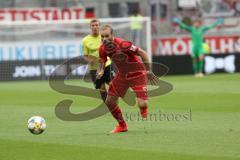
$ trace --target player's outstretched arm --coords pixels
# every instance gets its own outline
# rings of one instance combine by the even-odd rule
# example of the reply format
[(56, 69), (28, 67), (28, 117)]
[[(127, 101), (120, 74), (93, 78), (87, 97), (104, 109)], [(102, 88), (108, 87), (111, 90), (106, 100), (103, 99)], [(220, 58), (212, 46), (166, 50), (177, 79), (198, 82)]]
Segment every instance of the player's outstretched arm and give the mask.
[(137, 53), (141, 58), (143, 62), (145, 65), (147, 71), (150, 71), (151, 70), (149, 58), (148, 57), (146, 51), (145, 51), (142, 49), (140, 47)]
[(185, 24), (181, 22), (181, 20), (179, 18), (175, 17), (175, 19), (174, 17), (172, 21), (180, 26), (181, 28), (186, 30), (190, 32), (192, 31), (192, 27)]
[(147, 72), (147, 76), (150, 83), (150, 84), (155, 85), (157, 84), (159, 80), (157, 76), (155, 76), (153, 72), (151, 70), (150, 62), (148, 57), (146, 51), (145, 51), (140, 48), (139, 49), (137, 53), (138, 53), (138, 54), (141, 58), (146, 68)]
[(203, 26), (203, 31), (206, 31), (221, 25), (224, 23), (224, 19), (222, 18), (218, 18), (216, 22), (208, 26)]

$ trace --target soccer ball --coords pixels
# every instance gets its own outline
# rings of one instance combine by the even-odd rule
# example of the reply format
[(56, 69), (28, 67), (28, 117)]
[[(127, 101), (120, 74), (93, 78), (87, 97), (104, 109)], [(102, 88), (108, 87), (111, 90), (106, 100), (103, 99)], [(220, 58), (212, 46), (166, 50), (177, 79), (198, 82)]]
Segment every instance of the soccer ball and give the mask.
[(28, 121), (28, 129), (31, 133), (36, 135), (40, 134), (44, 132), (46, 128), (46, 123), (45, 119), (39, 116), (35, 116), (31, 117)]

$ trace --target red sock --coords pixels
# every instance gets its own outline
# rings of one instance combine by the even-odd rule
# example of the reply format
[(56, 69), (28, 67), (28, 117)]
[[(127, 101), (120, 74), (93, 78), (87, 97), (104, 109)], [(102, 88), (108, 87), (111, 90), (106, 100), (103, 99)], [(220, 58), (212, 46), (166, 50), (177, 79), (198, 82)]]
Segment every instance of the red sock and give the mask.
[(124, 126), (126, 126), (126, 123), (122, 115), (121, 109), (117, 106), (115, 106), (113, 111), (111, 111), (111, 113), (116, 120), (118, 121), (119, 125)]
[(141, 111), (145, 111), (149, 108), (146, 106), (144, 107), (140, 107), (140, 111), (143, 112)]
[(148, 107), (146, 106), (144, 107), (140, 107), (140, 112), (143, 118), (147, 118), (148, 111)]

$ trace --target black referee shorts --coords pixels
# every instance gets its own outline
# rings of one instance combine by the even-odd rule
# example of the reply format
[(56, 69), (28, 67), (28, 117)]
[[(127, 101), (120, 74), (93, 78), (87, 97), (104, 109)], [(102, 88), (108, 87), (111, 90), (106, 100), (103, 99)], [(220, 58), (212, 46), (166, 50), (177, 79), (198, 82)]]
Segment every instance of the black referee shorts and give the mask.
[(96, 74), (97, 70), (90, 70), (90, 72), (91, 78), (93, 82), (96, 89), (99, 89), (101, 85), (106, 83), (109, 84), (112, 78), (111, 71), (111, 65), (110, 65), (106, 67), (105, 68), (104, 73), (102, 77), (100, 79), (96, 79)]

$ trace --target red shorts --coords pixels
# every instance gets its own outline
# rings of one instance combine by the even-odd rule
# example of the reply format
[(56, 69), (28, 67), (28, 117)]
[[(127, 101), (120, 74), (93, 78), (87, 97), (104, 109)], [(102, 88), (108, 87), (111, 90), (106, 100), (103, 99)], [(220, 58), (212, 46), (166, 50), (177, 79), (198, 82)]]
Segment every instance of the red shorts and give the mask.
[(129, 75), (125, 75), (117, 74), (114, 78), (110, 83), (109, 89), (108, 92), (109, 95), (119, 97), (124, 97), (124, 96), (129, 88), (132, 88), (136, 95), (136, 97), (144, 100), (148, 100), (147, 87), (147, 80), (146, 73), (142, 72), (136, 72), (134, 73), (129, 73)]

